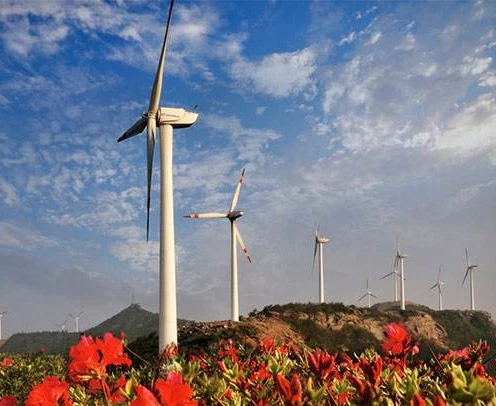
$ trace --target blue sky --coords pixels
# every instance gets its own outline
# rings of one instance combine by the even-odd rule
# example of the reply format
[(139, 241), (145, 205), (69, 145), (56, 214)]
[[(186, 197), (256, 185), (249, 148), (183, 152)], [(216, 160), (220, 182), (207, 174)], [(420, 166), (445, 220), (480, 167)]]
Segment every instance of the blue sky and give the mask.
[[(183, 318), (203, 320), (229, 319), (229, 222), (217, 220), (187, 220), (181, 216), (194, 211), (227, 211), (240, 170), (246, 166), (245, 182), (238, 205), (246, 214), (237, 222), (254, 261), (251, 265), (239, 257), (241, 314), (274, 303), (317, 301), (319, 279), (311, 271), (315, 223), (331, 241), (325, 248), (326, 300), (356, 305), (369, 278), (371, 290), (383, 301), (392, 299), (392, 281), (378, 279), (390, 271), (397, 240), (408, 257), (405, 262), (406, 299), (436, 308), (437, 295), (428, 289), (436, 282), (438, 265), (443, 264), (444, 306), (460, 310), (469, 307), (468, 288), (462, 286), (465, 246), (479, 267), (475, 276), (477, 308), (496, 314), (496, 256), (493, 244), (496, 227), (496, 28), (496, 2), (483, 2), (184, 1), (178, 0), (174, 9), (161, 106), (192, 108), (198, 104), (199, 120), (193, 127), (175, 132), (174, 148), (178, 313)], [(104, 320), (130, 303), (132, 295), (146, 308), (156, 312), (158, 300), (158, 158), (155, 166), (149, 244), (145, 240), (146, 159), (144, 135), (116, 144), (116, 140), (147, 108), (168, 9), (167, 1), (19, 1), (0, 0), (0, 311), (9, 311), (3, 320), (4, 336), (18, 331), (51, 330), (68, 318), (67, 314), (84, 311), (79, 324), (84, 329)]]

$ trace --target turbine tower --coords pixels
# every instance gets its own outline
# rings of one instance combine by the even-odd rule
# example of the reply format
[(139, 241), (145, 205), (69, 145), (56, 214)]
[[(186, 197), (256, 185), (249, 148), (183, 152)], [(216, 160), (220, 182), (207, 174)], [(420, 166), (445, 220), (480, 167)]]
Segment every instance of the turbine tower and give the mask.
[(3, 316), (8, 312), (6, 311), (2, 311), (4, 312), (0, 312), (0, 340), (2, 340), (2, 322)]
[(118, 138), (118, 142), (139, 134), (147, 127), (147, 193), (146, 216), (146, 239), (149, 240), (149, 224), (150, 200), (156, 129), (159, 125), (160, 133), (160, 237), (159, 284), (159, 354), (170, 344), (177, 344), (177, 319), (176, 280), (173, 198), (172, 154), (173, 148), (173, 128), (187, 128), (196, 122), (198, 114), (186, 111), (181, 108), (167, 108), (159, 107), (162, 85), (166, 51), (174, 1), (171, 0), (166, 28), (158, 66), (150, 98), (148, 111), (125, 132)]
[(83, 313), (83, 311), (82, 311), (75, 315), (74, 315), (70, 313), (68, 314), (71, 318), (75, 320), (75, 324), (76, 332), (79, 333), (79, 319), (80, 317)]
[(371, 306), (371, 297), (373, 297), (377, 299), (377, 296), (373, 294), (371, 290), (369, 288), (369, 281), (367, 278), (366, 289), (366, 293), (359, 298), (358, 301), (360, 301), (364, 299), (366, 297), (368, 297), (368, 308), (372, 307)]
[(237, 184), (229, 210), (227, 213), (220, 213), (216, 212), (212, 213), (198, 213), (185, 215), (184, 218), (228, 218), (231, 224), (231, 321), (239, 321), (238, 287), (237, 254), (237, 242), (239, 242), (241, 248), (245, 254), (247, 260), (251, 263), (252, 261), (239, 231), (236, 221), (238, 218), (244, 215), (243, 211), (235, 210), (239, 197), (245, 173), (245, 169), (243, 168), (241, 175)]
[(323, 248), (323, 244), (324, 244), (330, 241), (330, 239), (318, 235), (318, 227), (316, 227), (315, 236), (314, 254), (313, 258), (313, 262), (312, 271), (315, 264), (315, 260), (317, 253), (317, 249), (319, 253), (319, 303), (325, 303), (324, 286), (324, 271)]
[(468, 250), (469, 249), (465, 248), (465, 253), (467, 266), (464, 278), (462, 283), (462, 287), (463, 286), (468, 275), (470, 276), (470, 296), (471, 310), (475, 310), (475, 299), (474, 286), (473, 273), (478, 267), (478, 265), (470, 263)]
[(380, 279), (384, 279), (389, 277), (391, 276), (393, 277), (394, 293), (394, 301), (398, 303), (398, 280), (400, 276), (398, 269), (397, 257), (395, 257), (393, 265), (393, 271), (381, 277)]
[(440, 276), (442, 268), (442, 265), (439, 266), (437, 281), (436, 284), (435, 284), (430, 288), (431, 290), (437, 287), (438, 289), (438, 308), (440, 311), (443, 310), (442, 295), (442, 286), (445, 284), (443, 283), (445, 282), (441, 281)]
[(399, 244), (398, 243), (397, 250), (397, 251), (395, 259), (396, 266), (399, 266), (400, 288), (400, 306), (401, 310), (405, 310), (405, 288), (404, 265), (404, 260), (408, 256), (400, 252)]

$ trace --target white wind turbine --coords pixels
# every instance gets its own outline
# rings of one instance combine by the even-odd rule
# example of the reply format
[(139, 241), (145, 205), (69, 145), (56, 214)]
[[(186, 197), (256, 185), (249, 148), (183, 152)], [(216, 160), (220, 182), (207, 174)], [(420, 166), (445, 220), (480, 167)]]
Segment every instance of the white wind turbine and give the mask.
[(377, 296), (374, 294), (372, 292), (369, 288), (369, 281), (367, 278), (366, 289), (366, 293), (359, 298), (358, 301), (360, 301), (364, 299), (366, 297), (368, 297), (368, 308), (372, 307), (371, 306), (371, 297), (373, 297), (377, 299)]
[(177, 344), (177, 319), (176, 280), (173, 198), (172, 154), (173, 146), (173, 128), (185, 128), (193, 125), (196, 121), (199, 114), (186, 111), (181, 108), (167, 108), (159, 107), (162, 85), (166, 51), (174, 1), (171, 0), (166, 28), (158, 66), (150, 98), (148, 111), (125, 132), (119, 137), (118, 142), (139, 134), (147, 127), (147, 205), (146, 209), (147, 217), (147, 242), (149, 237), (149, 222), (150, 200), (156, 127), (160, 128), (160, 223), (159, 302), (159, 350), (160, 354), (169, 344)]
[(59, 330), (63, 332), (67, 330), (67, 324), (68, 320), (67, 319), (62, 323), (58, 324), (54, 324), (57, 325), (55, 326), (61, 329)]
[(462, 287), (463, 286), (468, 275), (470, 276), (470, 296), (471, 310), (475, 310), (475, 297), (474, 286), (473, 273), (478, 267), (478, 265), (470, 263), (468, 250), (469, 249), (465, 248), (465, 253), (467, 266), (464, 278), (462, 283)]
[(231, 321), (239, 321), (238, 287), (237, 254), (237, 242), (239, 242), (241, 248), (245, 254), (247, 260), (251, 263), (252, 261), (239, 231), (236, 221), (238, 218), (244, 215), (243, 211), (235, 210), (239, 197), (245, 173), (245, 169), (243, 169), (235, 190), (229, 210), (227, 213), (220, 213), (216, 212), (212, 213), (198, 213), (185, 215), (186, 218), (228, 218), (231, 224)]
[(393, 265), (393, 271), (381, 277), (380, 279), (384, 279), (389, 277), (391, 276), (393, 277), (394, 291), (394, 301), (398, 303), (398, 280), (400, 276), (399, 272), (398, 271), (398, 264), (397, 257), (395, 257)]
[(324, 244), (330, 241), (331, 239), (320, 236), (318, 232), (318, 227), (316, 227), (315, 236), (314, 252), (312, 270), (313, 271), (315, 264), (315, 260), (318, 250), (319, 254), (319, 303), (325, 303), (324, 286), (324, 269), (323, 248), (323, 244)]
[(0, 340), (2, 340), (2, 322), (3, 316), (8, 312), (6, 311), (2, 311), (4, 312), (0, 312)]
[(437, 281), (436, 284), (435, 284), (430, 288), (431, 290), (436, 288), (437, 286), (438, 294), (438, 308), (440, 311), (443, 310), (442, 293), (442, 287), (444, 284), (444, 283), (440, 278), (441, 271), (442, 269), (442, 265), (439, 266)]
[(80, 317), (83, 313), (83, 311), (82, 311), (75, 315), (74, 315), (70, 313), (68, 314), (71, 318), (75, 320), (75, 324), (76, 332), (80, 333), (79, 332), (79, 319)]

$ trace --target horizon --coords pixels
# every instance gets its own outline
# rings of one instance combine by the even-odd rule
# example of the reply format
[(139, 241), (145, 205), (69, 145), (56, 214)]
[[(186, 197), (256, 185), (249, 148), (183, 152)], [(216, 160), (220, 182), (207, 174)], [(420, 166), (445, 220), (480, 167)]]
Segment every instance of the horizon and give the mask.
[[(249, 264), (238, 250), (240, 315), (274, 303), (318, 301), (318, 274), (312, 267), (315, 226), (330, 242), (325, 245), (325, 301), (358, 306), (367, 282), (379, 301), (392, 301), (393, 281), (379, 279), (391, 271), (398, 241), (405, 254), (406, 300), (436, 309), (438, 297), (430, 288), (437, 280), (438, 267), (443, 264), (443, 309), (468, 310), (470, 304), (468, 283), (461, 287), (466, 268), (464, 248), (478, 267), (474, 275), (476, 310), (487, 311), (496, 319), (496, 255), (493, 244), (496, 227), (496, 52), (496, 2), (360, 2), (326, 1), (195, 2), (176, 0), (165, 67), (161, 106), (190, 109), (198, 104), (198, 123), (174, 132), (174, 184), (178, 317), (201, 321), (229, 319), (230, 308), (229, 222), (182, 219), (183, 214), (227, 210), (241, 168), (247, 168), (237, 208), (245, 213), (238, 223), (253, 262)], [(146, 166), (144, 134), (117, 145), (117, 139), (147, 107), (170, 2), (60, 0), (53, 2), (3, 2), (0, 12), (0, 245), (0, 312), (8, 311), (2, 321), (2, 339), (20, 331), (54, 330), (71, 314), (82, 312), (80, 331), (116, 313), (133, 300), (154, 311), (158, 311), (158, 214), (159, 154), (156, 148), (150, 214), (150, 242), (146, 242)]]

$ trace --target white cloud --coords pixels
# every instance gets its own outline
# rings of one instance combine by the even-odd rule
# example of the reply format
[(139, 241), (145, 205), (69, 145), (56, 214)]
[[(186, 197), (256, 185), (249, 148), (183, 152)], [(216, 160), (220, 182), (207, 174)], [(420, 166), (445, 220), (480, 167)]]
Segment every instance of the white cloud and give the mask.
[(470, 56), (466, 56), (463, 60), (463, 63), (460, 68), (462, 75), (466, 75), (470, 74), (475, 76), (483, 73), (487, 71), (491, 65), (492, 61), (491, 57), (482, 58), (478, 58)]
[(354, 32), (352, 32), (345, 37), (344, 37), (339, 41), (338, 45), (341, 46), (345, 44), (350, 44), (354, 42), (357, 38), (356, 33)]
[(150, 241), (138, 240), (130, 238), (130, 239), (113, 244), (110, 248), (111, 253), (120, 261), (127, 264), (133, 269), (140, 272), (151, 272), (156, 273), (158, 270), (158, 263), (159, 243), (156, 241)]
[(378, 42), (381, 37), (382, 37), (382, 33), (380, 32), (376, 32), (372, 33), (369, 41), (369, 45), (373, 45)]
[(483, 152), (488, 153), (494, 153), (496, 146), (496, 134), (494, 130), (496, 127), (496, 101), (494, 97), (486, 94), (481, 96), (473, 103), (451, 118), (436, 137), (434, 145), (434, 149), (465, 158), (471, 157), (479, 154)]
[(414, 35), (410, 33), (408, 33), (400, 42), (395, 48), (397, 50), (406, 51), (410, 51), (414, 49), (416, 45), (416, 39)]
[(265, 57), (258, 62), (251, 62), (244, 59), (237, 60), (230, 66), (230, 73), (232, 77), (241, 83), (249, 90), (253, 85), (253, 91), (267, 94), (276, 97), (286, 97), (298, 95), (315, 84), (312, 77), (316, 69), (316, 53), (310, 48), (306, 48), (299, 51), (284, 53), (275, 53)]
[(30, 250), (58, 245), (57, 242), (52, 239), (42, 235), (33, 230), (22, 228), (6, 222), (0, 222), (0, 245), (8, 247)]
[(15, 187), (4, 179), (0, 177), (0, 199), (3, 200), (3, 203), (10, 207), (19, 205), (21, 202)]

